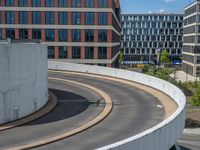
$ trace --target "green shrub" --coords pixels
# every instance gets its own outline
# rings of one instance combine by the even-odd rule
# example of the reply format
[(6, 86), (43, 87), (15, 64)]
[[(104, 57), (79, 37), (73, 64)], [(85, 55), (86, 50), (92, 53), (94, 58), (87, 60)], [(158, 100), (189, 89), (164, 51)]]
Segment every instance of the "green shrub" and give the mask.
[(195, 93), (192, 97), (192, 105), (195, 106), (200, 106), (200, 84), (198, 84), (198, 88), (197, 88)]

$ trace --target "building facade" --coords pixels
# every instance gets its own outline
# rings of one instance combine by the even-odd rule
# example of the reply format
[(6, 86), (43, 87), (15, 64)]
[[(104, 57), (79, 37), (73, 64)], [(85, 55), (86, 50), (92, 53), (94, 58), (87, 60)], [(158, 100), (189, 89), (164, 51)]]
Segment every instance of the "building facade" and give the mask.
[(14, 39), (40, 39), (48, 45), (48, 59), (60, 59), (71, 62), (110, 66), (114, 66), (117, 60), (120, 48), (120, 33), (121, 29), (120, 24), (120, 7), (119, 0), (0, 0), (0, 39), (5, 39), (9, 38)]
[(200, 75), (200, 0), (196, 0), (196, 1), (184, 8), (185, 15), (184, 20), (184, 34), (183, 53), (183, 65), (182, 67), (184, 72), (191, 75), (195, 77), (199, 77)]
[(124, 55), (124, 60), (125, 64), (146, 63), (155, 62), (157, 58), (157, 53), (161, 53), (162, 50), (166, 50), (169, 52), (171, 61), (175, 60), (180, 59), (182, 53), (183, 35), (183, 14), (123, 14), (121, 17), (122, 30), (121, 41), (121, 47), (123, 51)]

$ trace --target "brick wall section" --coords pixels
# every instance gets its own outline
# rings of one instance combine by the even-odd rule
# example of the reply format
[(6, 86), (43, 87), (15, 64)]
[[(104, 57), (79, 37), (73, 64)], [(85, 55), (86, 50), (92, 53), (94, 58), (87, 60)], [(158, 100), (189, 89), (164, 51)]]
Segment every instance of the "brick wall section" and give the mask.
[(5, 0), (1, 0), (2, 7), (3, 6), (5, 6)]
[[(115, 27), (113, 26), (117, 26), (112, 13), (108, 11), (108, 26), (112, 26), (118, 30), (119, 28), (120, 27)], [(112, 37), (114, 36), (118, 36), (120, 35), (113, 34), (113, 30), (107, 30), (107, 42), (110, 44), (116, 41), (113, 41), (114, 38), (115, 40), (117, 39)], [(41, 25), (45, 25), (45, 13), (44, 9), (45, 9), (45, 0), (41, 0), (41, 7), (44, 7), (44, 8), (41, 8), (41, 16), (42, 20)], [(110, 61), (113, 57), (112, 47), (108, 47), (107, 50), (107, 56)], [(55, 48), (55, 59), (59, 58), (59, 45), (57, 45), (53, 48)], [(59, 42), (58, 32), (58, 28), (54, 29), (55, 42)], [(72, 12), (68, 12), (68, 25), (72, 25)], [(98, 14), (96, 11), (94, 14), (94, 25), (98, 26)], [(72, 30), (68, 28), (68, 42), (72, 42)], [(94, 42), (98, 44), (98, 30), (94, 30)], [(19, 25), (19, 12), (15, 11), (15, 23)], [(28, 11), (28, 24), (32, 24), (32, 12)], [(98, 59), (98, 47), (94, 46), (94, 59)], [(54, 16), (54, 24), (58, 24), (58, 11), (55, 11)], [(72, 57), (72, 47), (68, 45), (68, 58), (71, 59)], [(85, 13), (81, 13), (81, 25), (85, 25)], [(85, 59), (85, 47), (81, 47), (81, 59)], [(41, 38), (44, 43), (45, 41), (45, 29), (41, 29)], [(81, 33), (81, 42), (85, 42), (85, 32), (82, 28)], [(2, 18), (2, 24), (5, 24), (5, 12), (1, 10)], [(32, 30), (30, 27), (28, 30), (28, 39), (32, 39)], [(19, 29), (15, 29), (15, 38), (19, 40)], [(112, 0), (108, 0), (108, 8), (113, 8), (113, 2)], [(3, 26), (2, 33), (2, 35), (5, 40), (6, 37), (6, 30)], [(94, 0), (94, 8), (98, 8), (98, 0)], [(67, 0), (68, 2), (68, 8), (70, 8), (72, 4), (72, 0)], [(85, 1), (81, 0), (81, 7), (85, 7)], [(17, 7), (18, 5), (18, 0), (14, 0), (14, 6)], [(32, 5), (32, 0), (28, 0), (28, 6), (31, 7)], [(5, 1), (7, 0), (1, 0), (1, 6), (5, 6)], [(58, 0), (54, 0), (54, 4), (56, 8), (58, 5)], [(112, 67), (112, 64), (107, 65)], [(115, 22), (115, 24), (112, 23)]]
[(55, 59), (58, 59), (59, 57), (59, 50), (58, 46), (55, 46)]

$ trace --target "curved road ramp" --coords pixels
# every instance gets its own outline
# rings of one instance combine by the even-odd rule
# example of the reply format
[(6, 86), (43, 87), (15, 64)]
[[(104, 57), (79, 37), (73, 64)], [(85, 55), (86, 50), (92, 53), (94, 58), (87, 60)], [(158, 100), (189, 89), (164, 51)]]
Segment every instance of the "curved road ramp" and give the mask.
[(157, 78), (143, 74), (138, 73), (130, 71), (111, 68), (96, 66), (91, 66), (79, 64), (74, 64), (70, 63), (53, 61), (48, 61), (48, 69), (53, 70), (60, 70), (85, 73), (94, 74), (112, 77), (131, 81), (145, 85), (153, 88), (158, 90), (162, 92), (171, 98), (178, 106), (175, 112), (163, 121), (157, 125), (145, 131), (134, 136), (112, 144), (104, 147), (98, 148), (98, 150), (105, 150), (107, 149), (120, 150), (168, 150), (177, 142), (181, 135), (184, 128), (185, 112), (185, 108), (186, 100), (185, 96), (181, 90), (175, 86), (167, 82)]

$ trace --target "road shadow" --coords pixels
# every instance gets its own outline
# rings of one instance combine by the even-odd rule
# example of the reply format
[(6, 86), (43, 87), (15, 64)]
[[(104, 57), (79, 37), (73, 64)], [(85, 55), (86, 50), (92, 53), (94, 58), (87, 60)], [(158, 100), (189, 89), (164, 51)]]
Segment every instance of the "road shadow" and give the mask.
[[(183, 146), (180, 146), (179, 144), (179, 146), (180, 150), (188, 150), (193, 150), (188, 148), (187, 148)], [(176, 149), (176, 147), (174, 145), (170, 150), (179, 150), (179, 149)]]
[(75, 116), (78, 115), (84, 111), (91, 105), (96, 105), (97, 108), (100, 104), (100, 102), (101, 100), (90, 102), (85, 98), (79, 95), (75, 94), (71, 92), (64, 91), (52, 89), (49, 89), (51, 92), (55, 94), (58, 99), (58, 102), (56, 106), (51, 112), (40, 118), (24, 125), (24, 126), (31, 125), (43, 124), (60, 121), (64, 119), (67, 119)]

